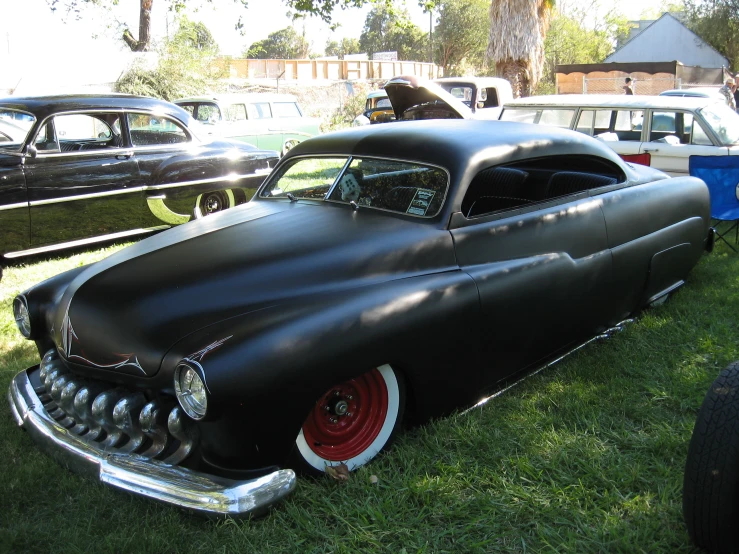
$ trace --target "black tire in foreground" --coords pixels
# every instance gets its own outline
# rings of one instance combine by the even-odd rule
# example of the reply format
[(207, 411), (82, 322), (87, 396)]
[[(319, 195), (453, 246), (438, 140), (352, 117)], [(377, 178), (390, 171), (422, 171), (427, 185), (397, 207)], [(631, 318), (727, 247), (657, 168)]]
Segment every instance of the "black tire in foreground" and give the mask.
[(719, 553), (739, 551), (739, 361), (731, 364), (720, 373), (707, 392), (696, 421), (689, 447), (684, 478), (683, 503), (683, 514), (691, 538), (697, 546), (706, 550)]

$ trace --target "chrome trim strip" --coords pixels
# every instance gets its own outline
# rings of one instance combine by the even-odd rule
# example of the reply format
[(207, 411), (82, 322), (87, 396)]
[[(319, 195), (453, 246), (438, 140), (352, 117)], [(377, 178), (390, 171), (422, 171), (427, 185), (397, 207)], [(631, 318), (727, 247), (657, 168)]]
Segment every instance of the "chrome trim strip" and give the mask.
[(63, 249), (92, 244), (99, 242), (114, 240), (167, 229), (171, 227), (170, 225), (161, 225), (156, 227), (137, 229), (95, 237), (62, 243), (21, 251), (9, 252), (4, 255), (7, 258), (14, 258), (31, 255)]
[[(30, 207), (67, 202), (97, 198), (129, 193), (152, 191), (222, 182), (235, 182), (243, 179), (263, 176), (270, 173), (272, 169), (260, 169), (251, 174), (235, 174), (224, 176), (218, 178), (194, 180), (160, 185), (148, 185), (123, 189), (58, 198), (45, 200), (33, 201), (28, 204), (23, 203), (8, 205), (14, 207), (25, 207), (30, 205)], [(2, 206), (0, 210), (9, 209), (11, 207)]]
[(626, 325), (634, 322), (634, 319), (627, 319), (616, 324), (616, 325), (560, 354), (558, 357), (527, 373), (512, 383), (489, 396), (482, 399), (474, 405), (461, 412), (462, 416), (476, 408), (480, 408), (493, 399), (501, 395), (521, 383), (525, 380), (539, 373), (545, 369), (559, 362), (568, 356), (574, 353), (595, 341), (609, 338), (616, 333), (623, 331)]
[(651, 304), (663, 298), (667, 299), (666, 298), (670, 293), (679, 288), (685, 284), (684, 280), (677, 281), (678, 282), (655, 294), (647, 300), (647, 304)]
[(0, 211), (1, 211), (20, 208), (28, 208), (29, 206), (28, 202), (20, 202), (22, 203), (9, 204), (1, 206), (0, 207)]
[(190, 186), (197, 185), (220, 182), (233, 182), (252, 177), (258, 177), (271, 172), (271, 170), (261, 169), (263, 170), (257, 170), (251, 174), (231, 174), (217, 178), (196, 180), (167, 184), (145, 186), (143, 190), (159, 190), (185, 186)]
[(131, 187), (133, 188), (119, 189), (96, 193), (85, 194), (51, 199), (34, 201), (30, 202), (31, 207), (75, 201), (123, 194), (141, 192), (145, 190), (145, 187)]
[(63, 427), (46, 412), (33, 389), (26, 370), (17, 374), (11, 383), (8, 392), (10, 406), (16, 420), (42, 449), (58, 461), (75, 472), (95, 478), (101, 482), (131, 493), (194, 511), (202, 515), (219, 517), (228, 516), (233, 517), (262, 514), (272, 505), (293, 491), (297, 483), (295, 473), (289, 469), (278, 470), (266, 476), (244, 481), (234, 481), (175, 466), (134, 454), (105, 453), (94, 448)]

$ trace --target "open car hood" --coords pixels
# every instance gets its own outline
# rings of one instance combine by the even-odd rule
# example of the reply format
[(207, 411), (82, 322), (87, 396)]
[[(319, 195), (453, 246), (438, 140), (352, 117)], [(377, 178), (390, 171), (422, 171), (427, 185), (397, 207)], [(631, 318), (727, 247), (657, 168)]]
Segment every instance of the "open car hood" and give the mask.
[(405, 111), (415, 106), (432, 103), (440, 103), (445, 105), (454, 112), (462, 119), (473, 119), (473, 113), (464, 103), (453, 96), (439, 85), (430, 81), (413, 76), (396, 76), (383, 85), (393, 107), (396, 119), (402, 119)]

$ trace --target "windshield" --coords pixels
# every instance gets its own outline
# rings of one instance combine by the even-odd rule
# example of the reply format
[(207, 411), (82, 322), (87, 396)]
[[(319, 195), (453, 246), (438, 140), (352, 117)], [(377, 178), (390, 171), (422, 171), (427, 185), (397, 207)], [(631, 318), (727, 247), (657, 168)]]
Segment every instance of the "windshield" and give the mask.
[(325, 200), (342, 203), (354, 202), (360, 206), (423, 217), (432, 217), (439, 213), (447, 192), (448, 176), (444, 170), (410, 162), (365, 158), (332, 157), (328, 158), (297, 158), (282, 168), (270, 181), (259, 195), (264, 198), (281, 198)]
[(698, 110), (708, 125), (714, 132), (722, 145), (726, 146), (739, 144), (739, 115), (725, 103), (718, 102)]
[(0, 151), (11, 152), (20, 152), (25, 142), (25, 140), (35, 121), (35, 117), (27, 113), (0, 107)]

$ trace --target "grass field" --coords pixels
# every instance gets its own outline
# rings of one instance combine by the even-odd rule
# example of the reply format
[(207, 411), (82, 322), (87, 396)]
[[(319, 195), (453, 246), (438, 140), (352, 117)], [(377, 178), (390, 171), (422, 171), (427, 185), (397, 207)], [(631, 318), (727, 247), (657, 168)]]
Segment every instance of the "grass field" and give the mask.
[[(682, 480), (687, 448), (696, 415), (708, 386), (724, 366), (739, 357), (739, 256), (721, 248), (702, 259), (683, 288), (667, 303), (644, 313), (623, 332), (606, 341), (591, 344), (563, 362), (536, 375), (479, 408), (405, 431), (390, 452), (353, 475), (349, 482), (300, 479), (296, 492), (264, 518), (250, 521), (207, 521), (167, 506), (136, 498), (74, 475), (44, 456), (13, 422), (6, 401), (0, 403), (0, 552), (88, 552), (93, 553), (254, 552), (396, 552), (573, 552), (676, 553), (693, 551), (681, 515)], [(115, 248), (7, 268), (0, 286), (0, 386), (4, 392), (14, 373), (38, 362), (36, 351), (16, 332), (10, 301), (20, 290), (50, 275), (110, 254)]]

